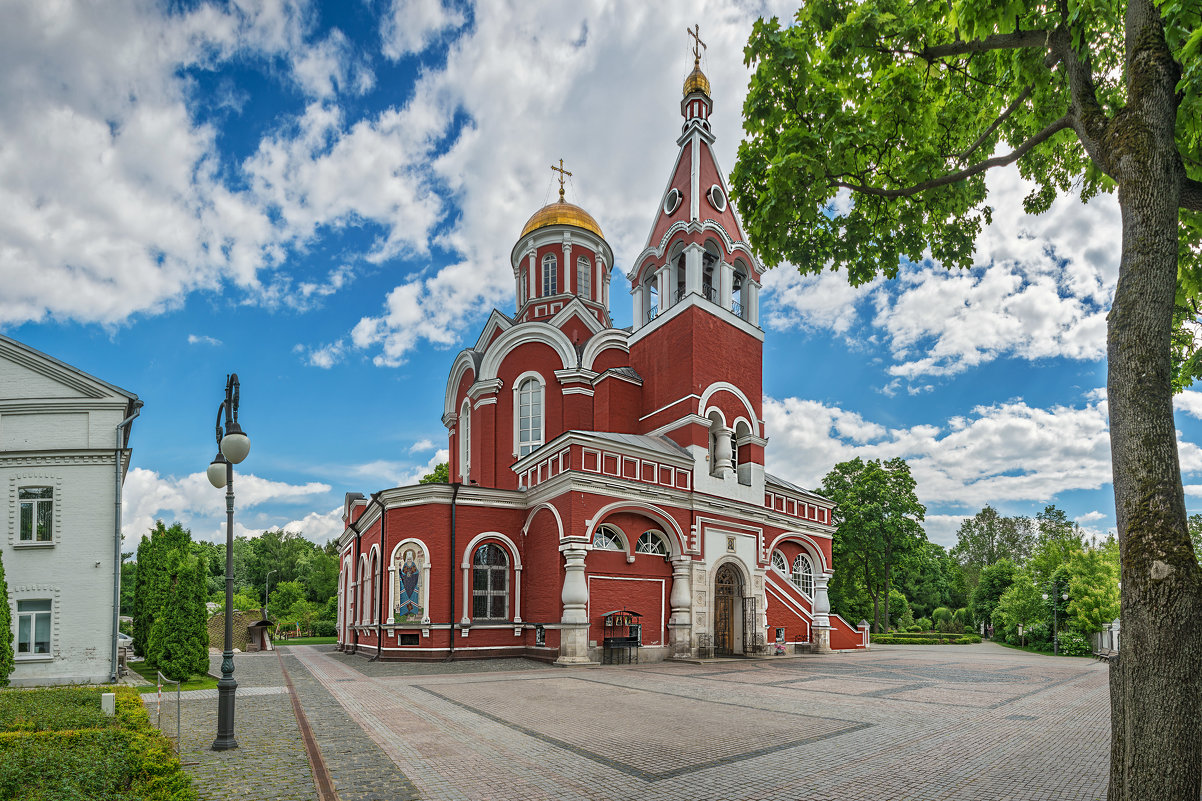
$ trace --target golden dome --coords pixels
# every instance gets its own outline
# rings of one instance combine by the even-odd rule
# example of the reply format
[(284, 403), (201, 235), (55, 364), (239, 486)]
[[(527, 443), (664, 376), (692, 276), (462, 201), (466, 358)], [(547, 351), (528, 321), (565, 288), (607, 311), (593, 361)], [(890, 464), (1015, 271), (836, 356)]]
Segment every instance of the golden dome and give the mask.
[(591, 232), (603, 238), (602, 230), (592, 216), (579, 206), (561, 200), (547, 205), (535, 213), (525, 225), (520, 236), (524, 236), (535, 230), (552, 225), (572, 225)]
[(683, 91), (683, 95), (686, 96), (695, 91), (699, 91), (708, 96), (710, 95), (710, 83), (708, 79), (701, 70), (698, 64), (695, 64), (694, 70), (688, 75), (684, 83)]

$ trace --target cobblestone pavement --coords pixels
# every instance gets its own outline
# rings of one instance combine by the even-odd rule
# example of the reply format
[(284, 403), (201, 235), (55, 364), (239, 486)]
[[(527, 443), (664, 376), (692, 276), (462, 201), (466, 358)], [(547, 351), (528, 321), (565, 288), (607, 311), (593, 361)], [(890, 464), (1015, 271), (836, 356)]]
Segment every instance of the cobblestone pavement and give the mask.
[(978, 646), (878, 646), (866, 653), (699, 664), (662, 663), (603, 668), (527, 669), (541, 665), (461, 662), (442, 666), (370, 662), (336, 653), (332, 646), (291, 646), (285, 660), (345, 801), (373, 798), (372, 777), (399, 776), (399, 789), (378, 797), (429, 799), (646, 799), (653, 801), (696, 799), (972, 799), (1095, 799), (1104, 797), (1108, 764), (1108, 691), (1105, 665), (1088, 660), (1035, 655), (986, 643)]

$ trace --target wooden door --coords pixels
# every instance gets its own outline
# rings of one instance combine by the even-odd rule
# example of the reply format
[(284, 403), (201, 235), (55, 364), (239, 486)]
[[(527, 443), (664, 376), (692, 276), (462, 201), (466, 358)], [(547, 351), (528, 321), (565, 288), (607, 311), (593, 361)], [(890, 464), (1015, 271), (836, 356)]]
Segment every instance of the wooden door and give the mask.
[(715, 654), (728, 656), (733, 654), (735, 601), (740, 584), (738, 571), (731, 564), (725, 564), (718, 569), (715, 580), (714, 607), (714, 636)]

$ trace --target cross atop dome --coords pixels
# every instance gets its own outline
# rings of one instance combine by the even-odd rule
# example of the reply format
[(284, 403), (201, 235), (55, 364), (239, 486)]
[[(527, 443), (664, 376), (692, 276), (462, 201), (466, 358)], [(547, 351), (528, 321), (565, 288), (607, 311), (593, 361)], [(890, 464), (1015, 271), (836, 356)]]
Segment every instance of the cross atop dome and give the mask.
[(565, 200), (564, 178), (572, 176), (571, 172), (565, 170), (563, 166), (564, 162), (562, 158), (559, 158), (559, 166), (551, 165), (551, 169), (560, 173), (559, 178), (559, 202), (564, 204)]
[(694, 59), (694, 67), (691, 73), (686, 77), (683, 88), (682, 114), (686, 120), (686, 129), (689, 122), (695, 120), (708, 130), (708, 117), (712, 109), (712, 102), (710, 98), (710, 83), (700, 66), (701, 53), (707, 49), (707, 45), (700, 37), (699, 23), (690, 28), (686, 28), (686, 32), (693, 39), (692, 48)]
[(701, 49), (707, 49), (707, 45), (699, 38), (699, 24), (695, 24), (693, 29), (686, 29), (687, 32), (694, 40), (693, 50), (695, 58), (695, 68), (699, 66)]

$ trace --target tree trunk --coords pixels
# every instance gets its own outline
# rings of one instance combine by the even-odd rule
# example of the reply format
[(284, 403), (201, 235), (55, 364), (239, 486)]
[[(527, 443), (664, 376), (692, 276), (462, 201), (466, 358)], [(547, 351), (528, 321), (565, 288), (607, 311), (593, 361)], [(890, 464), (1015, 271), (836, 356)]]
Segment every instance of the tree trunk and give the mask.
[(1123, 642), (1121, 656), (1111, 667), (1112, 738), (1109, 801), (1197, 799), (1202, 778), (1202, 631), (1196, 620), (1202, 598), (1199, 570), (1188, 535), (1176, 442), (1170, 379), (1170, 336), (1177, 270), (1179, 200), (1184, 172), (1174, 138), (1176, 68), (1167, 49), (1159, 16), (1150, 0), (1130, 0), (1127, 13), (1128, 108), (1113, 121), (1107, 135), (1114, 153), (1122, 218), (1122, 248), (1119, 279), (1108, 321), (1108, 396), (1116, 515), (1121, 553)]
[[(890, 575), (891, 564), (886, 560), (884, 572), (884, 629), (886, 634), (890, 631), (889, 600), (891, 586)], [(890, 555), (887, 550), (885, 559), (889, 559)]]

